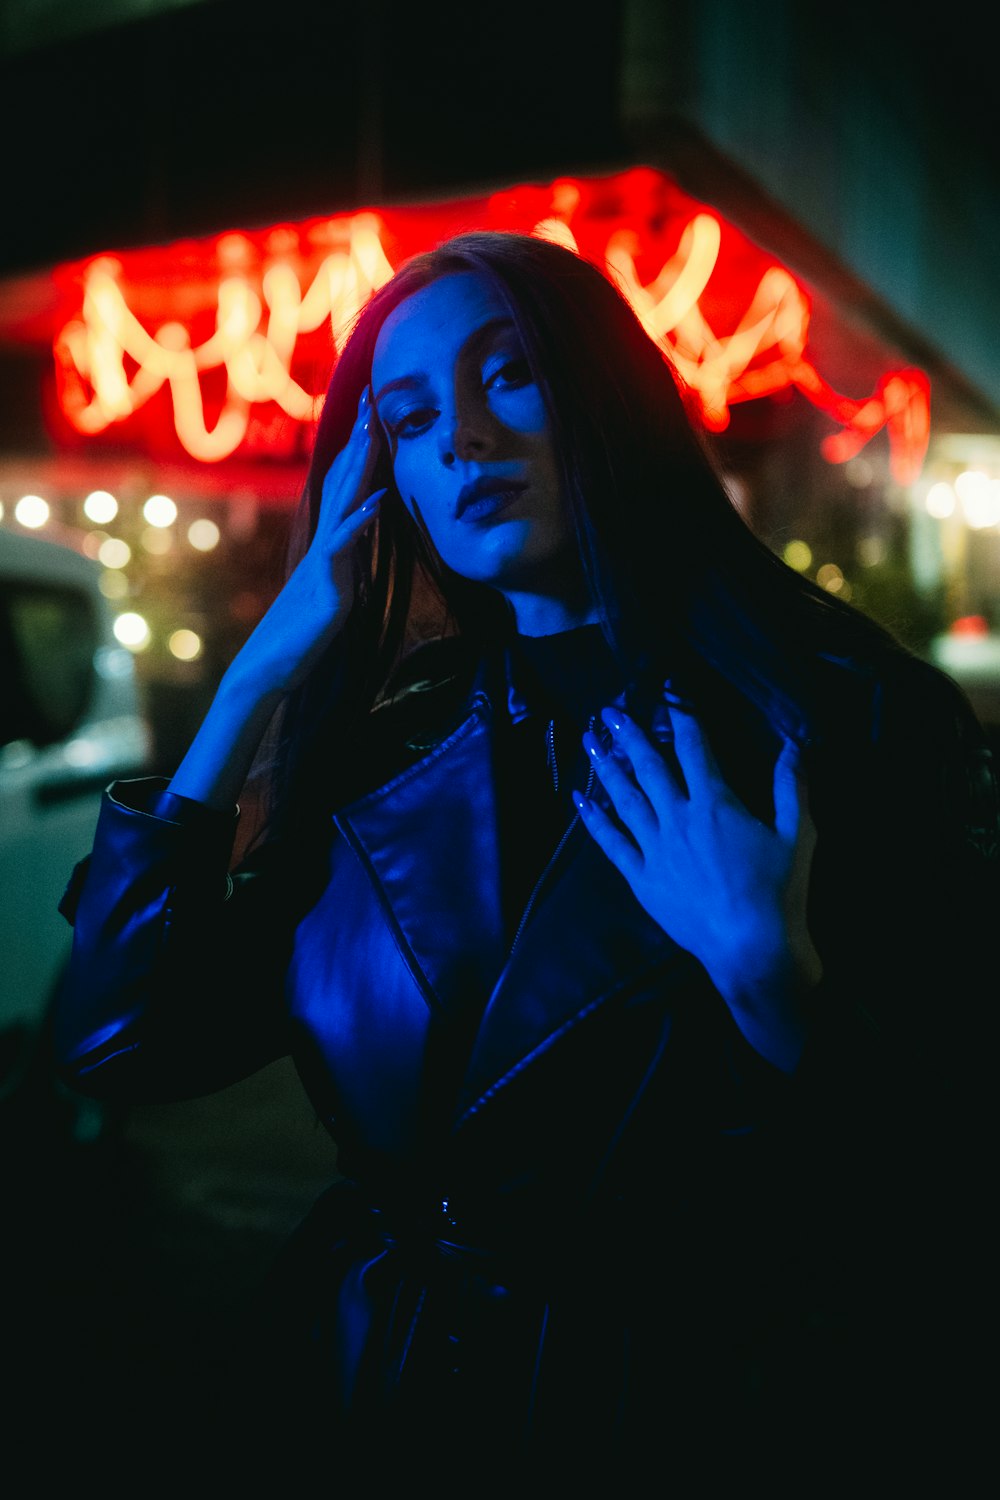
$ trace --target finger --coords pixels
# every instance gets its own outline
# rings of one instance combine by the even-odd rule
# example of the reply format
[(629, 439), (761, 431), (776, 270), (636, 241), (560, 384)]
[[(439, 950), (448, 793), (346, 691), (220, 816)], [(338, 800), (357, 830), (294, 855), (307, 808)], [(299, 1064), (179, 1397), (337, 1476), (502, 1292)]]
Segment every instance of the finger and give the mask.
[(374, 492), (360, 505), (346, 516), (337, 527), (331, 536), (331, 545), (334, 550), (339, 550), (353, 537), (361, 533), (374, 519), (378, 512), (379, 503), (388, 491), (384, 488)]
[(348, 513), (356, 508), (364, 489), (364, 480), (374, 457), (373, 429), (375, 424), (371, 421), (369, 388), (365, 387), (359, 400), (358, 413), (348, 441), (335, 457), (323, 479), (318, 530), (324, 533), (327, 539)]
[(592, 800), (575, 789), (571, 795), (583, 823), (598, 845), (624, 876), (631, 881), (641, 873), (644, 863), (641, 851), (625, 831), (617, 827), (609, 815)]
[(632, 768), (622, 754), (606, 748), (591, 730), (583, 736), (583, 745), (619, 819), (636, 841), (641, 844), (658, 833), (659, 821), (650, 801), (635, 779)]
[(632, 767), (638, 785), (651, 805), (658, 820), (668, 815), (671, 808), (685, 791), (666, 763), (661, 749), (656, 746), (638, 724), (622, 709), (616, 706), (602, 709), (601, 715), (604, 722), (613, 733), (615, 745), (626, 755)]
[(728, 792), (728, 786), (704, 731), (691, 708), (669, 700), (666, 704), (674, 733), (673, 742), (674, 752), (682, 772), (689, 796), (704, 795), (718, 796), (722, 792)]

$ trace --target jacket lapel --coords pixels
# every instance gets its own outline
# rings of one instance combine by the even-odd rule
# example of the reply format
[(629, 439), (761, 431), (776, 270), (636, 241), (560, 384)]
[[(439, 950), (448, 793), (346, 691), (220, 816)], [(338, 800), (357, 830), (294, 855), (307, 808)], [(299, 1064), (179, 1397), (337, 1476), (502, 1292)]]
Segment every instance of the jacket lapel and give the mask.
[(485, 1006), (503, 961), (504, 937), (500, 896), (498, 833), (489, 702), (476, 693), (469, 716), (427, 755), (385, 785), (341, 809), (333, 821), (355, 850), (373, 880), (399, 948), (432, 1009), (450, 1015)]
[(702, 972), (695, 959), (677, 945), (638, 903), (625, 879), (601, 851), (577, 817), (549, 869), (529, 917), (502, 970), (480, 1025), (459, 1102), (460, 1117), (468, 1114), (568, 1030), (609, 1001), (627, 1000), (656, 973), (658, 986), (674, 973), (689, 980), (693, 969)]

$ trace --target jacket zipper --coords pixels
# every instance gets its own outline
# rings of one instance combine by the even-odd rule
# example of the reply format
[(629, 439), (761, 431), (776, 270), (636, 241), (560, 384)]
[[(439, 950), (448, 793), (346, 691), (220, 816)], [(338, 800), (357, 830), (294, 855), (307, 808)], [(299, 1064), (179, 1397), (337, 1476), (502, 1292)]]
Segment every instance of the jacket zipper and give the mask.
[(508, 961), (516, 947), (539, 892), (546, 881), (571, 833), (580, 819), (580, 814), (576, 813), (560, 839), (554, 851), (532, 889), (507, 954)]
[[(520, 919), (507, 955), (508, 961), (515, 950), (539, 892), (556, 862), (567, 840), (580, 818), (580, 813), (576, 813), (561, 837), (556, 847), (534, 885)], [(553, 736), (554, 732), (554, 721), (550, 721), (546, 735), (549, 768), (552, 774), (554, 792), (558, 792), (559, 787), (558, 766), (555, 756)], [(588, 768), (588, 774), (585, 795), (589, 795), (594, 781), (593, 767)], [(588, 730), (593, 731), (596, 720), (596, 715), (590, 715)]]

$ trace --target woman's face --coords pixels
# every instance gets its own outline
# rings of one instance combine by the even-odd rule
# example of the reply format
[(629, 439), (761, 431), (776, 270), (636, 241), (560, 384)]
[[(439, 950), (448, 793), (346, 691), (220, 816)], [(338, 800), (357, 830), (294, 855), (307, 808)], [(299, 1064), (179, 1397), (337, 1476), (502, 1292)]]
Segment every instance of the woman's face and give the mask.
[(571, 517), (561, 487), (546, 408), (505, 303), (489, 281), (471, 271), (445, 275), (403, 300), (387, 318), (378, 336), (372, 367), (372, 390), (378, 415), (389, 444), (396, 486), (409, 512), (421, 521), (444, 564), (464, 577), (493, 585), (512, 598), (522, 591), (562, 596), (579, 593), (580, 568)]

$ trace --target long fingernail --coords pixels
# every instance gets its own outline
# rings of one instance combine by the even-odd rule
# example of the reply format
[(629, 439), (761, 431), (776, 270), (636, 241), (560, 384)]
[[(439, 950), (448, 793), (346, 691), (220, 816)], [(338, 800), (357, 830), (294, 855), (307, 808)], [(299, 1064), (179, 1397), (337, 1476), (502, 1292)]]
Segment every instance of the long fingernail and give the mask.
[(679, 693), (669, 678), (664, 681), (662, 691), (663, 698), (672, 706), (685, 710), (693, 710), (693, 704), (690, 699)]
[(600, 761), (607, 757), (608, 750), (598, 739), (594, 733), (588, 730), (584, 735), (582, 741), (584, 748), (594, 761)]
[(653, 709), (650, 721), (650, 734), (654, 741), (661, 744), (669, 743), (673, 741), (675, 737), (674, 727), (670, 717), (669, 709), (665, 703), (660, 703)]
[(611, 753), (614, 748), (614, 735), (603, 721), (596, 720), (591, 726), (591, 730), (606, 753)]
[(571, 798), (573, 803), (581, 814), (585, 814), (589, 812), (591, 807), (590, 800), (579, 791), (575, 789), (571, 791)]
[(605, 723), (617, 734), (621, 731), (626, 716), (622, 710), (616, 707), (606, 707), (601, 710), (601, 716)]

